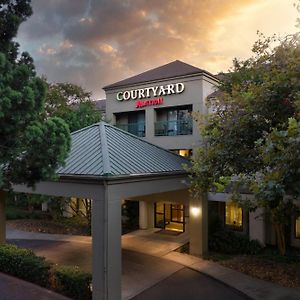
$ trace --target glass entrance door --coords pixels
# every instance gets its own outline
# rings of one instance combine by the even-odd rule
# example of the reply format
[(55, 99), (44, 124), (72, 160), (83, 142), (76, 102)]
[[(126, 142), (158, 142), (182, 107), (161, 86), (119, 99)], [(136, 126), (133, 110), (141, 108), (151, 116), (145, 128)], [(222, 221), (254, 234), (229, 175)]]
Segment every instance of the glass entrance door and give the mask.
[(173, 231), (183, 232), (185, 231), (184, 210), (185, 210), (184, 205), (178, 204), (167, 204), (162, 202), (159, 202), (155, 203), (155, 227)]
[(165, 227), (165, 207), (164, 203), (160, 202), (156, 203), (155, 204), (155, 227), (164, 229)]

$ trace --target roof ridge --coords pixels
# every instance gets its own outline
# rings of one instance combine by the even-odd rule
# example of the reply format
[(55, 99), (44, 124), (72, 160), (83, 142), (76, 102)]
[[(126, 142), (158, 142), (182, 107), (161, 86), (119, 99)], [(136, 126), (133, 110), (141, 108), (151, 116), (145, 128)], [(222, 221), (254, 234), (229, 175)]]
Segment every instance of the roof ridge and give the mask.
[(190, 160), (185, 157), (175, 153), (171, 151), (161, 147), (157, 145), (147, 141), (143, 139), (142, 138), (128, 132), (113, 125), (103, 122), (104, 124), (104, 126), (108, 126), (111, 127), (116, 130), (121, 131), (121, 132), (126, 134), (136, 139), (148, 144), (157, 148), (173, 155), (181, 158), (187, 161), (188, 162), (190, 162)]
[(98, 122), (88, 126), (82, 128), (74, 131), (70, 133), (71, 135), (76, 134), (82, 131), (86, 130), (95, 126), (99, 126), (102, 121), (101, 121), (99, 122)]
[(103, 165), (103, 175), (111, 175), (111, 170), (110, 159), (108, 149), (108, 145), (106, 135), (105, 122), (100, 122), (98, 124), (100, 139), (102, 153)]
[(205, 70), (194, 66), (180, 60), (175, 60), (170, 62), (163, 65), (152, 68), (142, 72), (120, 80), (114, 83), (107, 85), (103, 87), (104, 90), (109, 89), (116, 87), (118, 87), (135, 84), (133, 83), (135, 82), (127, 82), (138, 78), (140, 78), (137, 82), (134, 83), (140, 83), (154, 81), (158, 80), (158, 78), (151, 79), (141, 78), (140, 79), (141, 75), (142, 77), (146, 74), (152, 74), (159, 71), (170, 68), (170, 66), (174, 67), (174, 66), (178, 67), (178, 65), (190, 69), (188, 70), (184, 69), (186, 70), (181, 74), (180, 74), (176, 71), (175, 70), (175, 74), (171, 72), (171, 74), (165, 75), (161, 77), (163, 79), (176, 77), (180, 77), (188, 75), (194, 75), (198, 74), (205, 73), (209, 74), (213, 76), (212, 74)]

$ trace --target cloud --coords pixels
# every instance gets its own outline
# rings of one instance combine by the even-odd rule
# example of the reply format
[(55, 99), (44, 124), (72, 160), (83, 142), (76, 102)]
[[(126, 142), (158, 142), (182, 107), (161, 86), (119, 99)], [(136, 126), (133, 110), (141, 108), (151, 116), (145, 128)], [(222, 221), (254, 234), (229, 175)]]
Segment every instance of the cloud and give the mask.
[[(265, 14), (272, 15), (271, 7), (276, 10), (276, 5), (283, 9), (282, 1), (278, 0), (220, 0), (137, 0), (50, 0), (44, 1), (32, 0), (34, 14), (21, 28), (18, 37), (23, 49), (29, 51), (35, 59), (37, 70), (40, 74), (46, 75), (50, 81), (70, 81), (81, 85), (87, 89), (93, 91), (95, 97), (103, 97), (102, 86), (106, 85), (143, 71), (177, 59), (185, 61), (201, 68), (206, 68), (212, 72), (217, 72), (228, 68), (233, 57), (249, 55), (250, 45), (254, 42), (257, 23), (251, 21)], [(292, 8), (293, 0), (288, 0), (289, 4), (283, 4)], [(286, 24), (286, 15), (282, 15), (282, 24)]]

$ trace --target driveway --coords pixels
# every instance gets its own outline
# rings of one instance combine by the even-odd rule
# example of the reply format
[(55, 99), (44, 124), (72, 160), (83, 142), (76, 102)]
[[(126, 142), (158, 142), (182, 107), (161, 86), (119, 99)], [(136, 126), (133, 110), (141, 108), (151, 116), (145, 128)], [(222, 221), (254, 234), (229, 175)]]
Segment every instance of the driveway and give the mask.
[[(243, 296), (234, 290), (225, 286), (210, 278), (195, 271), (189, 269), (178, 263), (170, 261), (150, 255), (123, 249), (122, 252), (122, 299), (135, 299), (139, 300), (148, 299), (164, 300), (168, 299), (189, 300), (198, 300), (200, 295), (206, 299), (223, 300), (237, 300), (248, 299)], [(87, 271), (91, 272), (91, 261), (92, 257), (91, 244), (71, 241), (31, 240), (20, 239), (18, 240), (9, 240), (9, 242), (19, 246), (31, 249), (38, 255), (43, 256), (57, 264), (72, 265), (76, 265)]]
[[(188, 237), (186, 233), (177, 236), (161, 234), (154, 230), (150, 230), (139, 230), (122, 236), (123, 259), (122, 290), (123, 299), (154, 299), (158, 300), (181, 299), (187, 300), (202, 299), (248, 299), (246, 295), (252, 299), (263, 300), (280, 300), (284, 299), (295, 300), (300, 299), (300, 293), (298, 289), (287, 288), (251, 277), (245, 274), (223, 267), (216, 263), (193, 256), (173, 251), (185, 243)], [(91, 237), (50, 234), (26, 232), (12, 229), (7, 225), (7, 237), (9, 241), (23, 247), (31, 248), (39, 255), (44, 256), (56, 263), (60, 264), (77, 265), (86, 271), (90, 271), (92, 254), (91, 247), (92, 241)], [(25, 298), (3, 298), (11, 300), (25, 300)], [(0, 292), (0, 300), (2, 300)]]
[(19, 279), (2, 273), (0, 273), (0, 300), (58, 300), (71, 300), (71, 299), (55, 293), (46, 289), (25, 281)]
[(151, 300), (155, 299), (160, 300), (166, 299), (179, 300), (197, 300), (201, 299), (210, 300), (235, 300), (250, 299), (233, 289), (229, 288), (223, 284), (208, 277), (196, 271), (187, 268), (183, 268), (164, 280), (163, 280), (156, 285), (150, 288), (133, 298), (133, 300)]

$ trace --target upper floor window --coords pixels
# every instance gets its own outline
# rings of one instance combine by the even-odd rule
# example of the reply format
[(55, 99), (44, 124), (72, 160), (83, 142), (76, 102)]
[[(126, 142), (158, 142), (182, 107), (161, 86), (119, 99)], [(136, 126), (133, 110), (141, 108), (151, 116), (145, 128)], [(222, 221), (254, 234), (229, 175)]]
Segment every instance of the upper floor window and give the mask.
[(155, 136), (167, 136), (188, 135), (192, 135), (193, 126), (191, 114), (192, 112), (192, 105), (187, 106), (181, 106), (168, 108), (156, 109), (156, 116), (157, 120), (155, 123)]
[(140, 137), (145, 137), (145, 111), (139, 111), (137, 112), (116, 113), (115, 115), (116, 119), (116, 125), (117, 127)]

